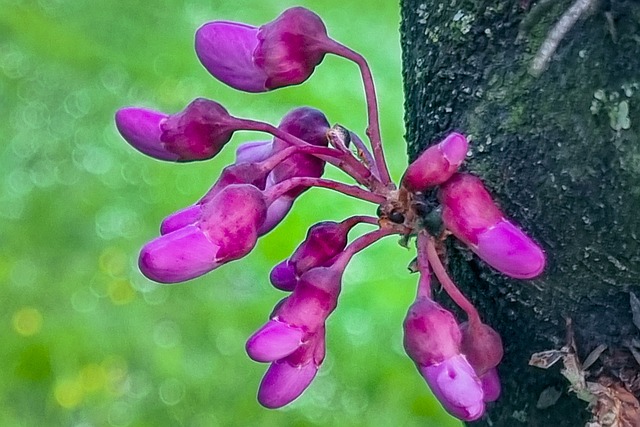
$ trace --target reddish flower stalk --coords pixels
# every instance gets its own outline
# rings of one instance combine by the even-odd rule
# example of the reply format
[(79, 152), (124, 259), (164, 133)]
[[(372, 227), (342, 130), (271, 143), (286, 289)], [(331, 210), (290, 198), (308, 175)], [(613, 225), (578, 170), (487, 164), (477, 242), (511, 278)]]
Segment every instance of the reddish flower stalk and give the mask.
[(344, 184), (339, 182), (321, 178), (297, 177), (291, 178), (270, 188), (265, 191), (265, 196), (268, 205), (276, 199), (289, 191), (293, 189), (300, 188), (316, 187), (327, 188), (350, 196), (356, 198), (378, 204), (382, 203), (387, 199), (383, 196), (356, 186)]
[(430, 264), (438, 280), (451, 298), (459, 307), (465, 311), (469, 319), (470, 323), (481, 322), (479, 314), (477, 310), (473, 305), (460, 291), (451, 279), (443, 265), (436, 251), (435, 240), (433, 237), (429, 237), (426, 242), (427, 256)]
[(371, 142), (377, 170), (378, 169), (382, 183), (388, 186), (393, 186), (384, 155), (380, 130), (378, 109), (376, 92), (372, 74), (369, 66), (366, 60), (362, 55), (339, 43), (332, 40), (327, 46), (328, 51), (342, 57), (349, 59), (357, 64), (361, 73), (364, 87), (368, 118), (368, 122), (367, 135)]
[[(343, 154), (324, 158), (322, 159), (341, 169), (353, 178), (359, 183), (371, 189), (379, 189), (381, 185), (376, 177), (349, 152), (343, 152)], [(239, 126), (242, 126), (242, 130), (257, 131), (265, 132), (286, 141), (292, 145), (302, 146), (308, 143), (269, 124), (263, 122), (245, 119), (239, 119)]]

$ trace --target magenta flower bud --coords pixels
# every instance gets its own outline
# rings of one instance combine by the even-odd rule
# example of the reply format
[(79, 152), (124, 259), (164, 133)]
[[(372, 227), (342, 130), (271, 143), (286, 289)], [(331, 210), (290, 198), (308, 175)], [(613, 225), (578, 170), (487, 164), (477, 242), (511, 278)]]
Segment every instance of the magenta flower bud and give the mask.
[(142, 273), (151, 280), (162, 283), (175, 283), (191, 279), (204, 274), (214, 269), (222, 263), (215, 260), (220, 247), (215, 241), (214, 243), (197, 225), (189, 225), (155, 239), (146, 244), (142, 249), (139, 258), (139, 267)]
[(480, 179), (474, 176), (466, 174), (456, 174), (441, 186), (439, 193), (439, 198), (443, 208), (442, 216), (445, 227), (451, 231), (456, 237), (464, 242), (482, 259), (498, 271), (515, 278), (527, 279), (535, 277), (541, 273), (545, 266), (545, 256), (541, 248), (534, 242), (521, 230), (505, 218), (494, 202)]
[(294, 352), (301, 346), (304, 335), (304, 332), (299, 328), (291, 326), (277, 320), (270, 320), (250, 337), (246, 345), (246, 350), (249, 356), (254, 360), (260, 362), (272, 362), (283, 358)]
[(462, 134), (456, 133), (451, 133), (444, 140), (437, 144), (430, 147), (425, 151), (413, 162), (408, 167), (401, 181), (403, 186), (412, 192), (423, 191), (427, 188), (441, 184), (449, 179), (454, 174), (465, 159), (468, 148), (468, 141)]
[(404, 347), (410, 358), (419, 366), (428, 366), (442, 362), (460, 353), (461, 333), (454, 316), (434, 301), (425, 297), (420, 297), (410, 307), (404, 322)]
[(422, 366), (418, 368), (436, 397), (447, 411), (454, 416), (464, 421), (470, 421), (478, 419), (483, 415), (485, 409), (483, 388), (473, 369), (463, 355), (455, 355), (439, 363), (428, 366)]
[(188, 161), (209, 159), (216, 155), (230, 139), (236, 128), (236, 120), (229, 115), (226, 109), (216, 102), (202, 98), (197, 98), (188, 105), (182, 112), (172, 115), (161, 124), (162, 134), (161, 139), (166, 149), (179, 155), (179, 161)]
[(266, 234), (278, 225), (284, 219), (291, 209), (296, 198), (286, 194), (284, 194), (271, 203), (268, 207), (266, 220), (265, 221), (259, 230), (259, 235), (263, 235)]
[(325, 332), (323, 326), (318, 332), (314, 334), (293, 353), (286, 357), (272, 363), (266, 373), (261, 382), (258, 393), (258, 401), (267, 408), (279, 408), (291, 402), (301, 395), (311, 383), (324, 359), (325, 353)]
[(216, 257), (226, 262), (240, 258), (248, 254), (256, 244), (258, 236), (258, 230), (266, 218), (266, 207), (262, 192), (253, 185), (243, 184), (235, 184), (226, 187), (210, 201), (202, 205), (202, 217), (200, 221), (201, 227), (214, 241), (224, 242)]
[(267, 159), (272, 153), (272, 141), (254, 141), (248, 142), (239, 145), (236, 150), (236, 157), (235, 164), (246, 163), (256, 163)]
[(273, 21), (262, 26), (257, 36), (260, 41), (254, 54), (255, 63), (264, 70), (268, 77), (265, 87), (272, 89), (301, 83), (308, 79), (315, 69), (322, 61), (326, 52), (324, 46), (328, 41), (326, 27), (319, 16), (307, 9), (300, 7), (293, 7), (285, 11)]
[(167, 234), (171, 232), (187, 226), (193, 224), (198, 221), (201, 215), (201, 206), (198, 204), (192, 205), (173, 213), (165, 218), (161, 223), (160, 230), (161, 235)]
[(330, 267), (316, 267), (302, 275), (290, 296), (286, 298), (276, 311), (274, 318), (288, 324), (312, 333), (324, 327), (324, 322), (337, 306), (337, 301), (341, 288), (342, 270)]
[(307, 363), (303, 365), (291, 365), (285, 360), (273, 362), (265, 374), (260, 385), (258, 393), (258, 400), (260, 404), (267, 408), (274, 409), (287, 405), (301, 395), (314, 379), (319, 367), (312, 362)]
[(213, 76), (231, 87), (248, 92), (261, 92), (281, 87), (302, 83), (311, 75), (315, 68), (323, 59), (326, 52), (323, 46), (328, 40), (326, 29), (321, 19), (311, 11), (300, 7), (295, 7), (285, 11), (273, 21), (258, 28), (237, 22), (216, 21), (205, 24), (197, 30), (195, 38), (195, 47), (197, 55), (204, 66)]
[(142, 108), (128, 107), (117, 111), (115, 117), (116, 126), (123, 138), (132, 146), (139, 151), (147, 155), (157, 159), (171, 161), (178, 161), (180, 157), (178, 154), (168, 150), (161, 141), (162, 130), (160, 126), (162, 122), (166, 120), (168, 116), (159, 112)]
[(461, 350), (480, 378), (490, 370), (496, 367), (501, 360), (504, 352), (501, 337), (496, 331), (486, 324), (476, 322), (472, 324), (468, 322), (464, 322), (459, 326), (462, 333)]
[[(328, 146), (327, 132), (330, 128), (327, 118), (321, 111), (307, 107), (303, 107), (292, 110), (284, 116), (278, 128), (313, 145), (322, 146)], [(294, 154), (276, 166), (272, 172), (273, 183), (278, 183), (293, 177), (321, 177), (324, 171), (325, 162), (317, 157), (306, 154)], [(282, 150), (290, 146), (286, 141), (276, 138), (273, 144), (274, 152)], [(305, 190), (297, 189), (290, 192), (291, 196), (296, 196)]]
[(330, 260), (343, 251), (347, 244), (347, 235), (349, 231), (354, 224), (346, 222), (338, 223), (331, 221), (324, 221), (314, 225), (308, 230), (306, 238), (296, 249), (290, 258), (275, 266), (270, 276), (271, 282), (276, 288), (283, 290), (293, 290), (298, 279), (304, 273), (312, 268), (319, 266), (326, 265)]
[(492, 368), (483, 375), (479, 377), (482, 387), (484, 395), (484, 402), (491, 402), (495, 401), (499, 398), (501, 391), (501, 386), (499, 376), (496, 368)]
[(261, 192), (254, 186), (245, 184), (243, 185), (231, 185), (223, 189), (214, 197), (201, 205), (201, 215), (195, 224), (183, 227), (154, 239), (142, 248), (139, 260), (139, 266), (144, 275), (153, 280), (163, 283), (174, 283), (192, 279), (212, 270), (225, 263), (242, 257), (249, 253), (255, 245), (258, 237), (258, 229), (266, 218), (266, 206)]
[(115, 117), (117, 127), (122, 136), (135, 148), (147, 155), (162, 160), (183, 162), (208, 159), (216, 155), (229, 140), (235, 129), (235, 121), (222, 106), (214, 101), (198, 98), (191, 102), (182, 112), (169, 116), (155, 111), (131, 107), (118, 110)]
[(546, 262), (544, 253), (540, 247), (534, 242), (519, 228), (504, 218), (494, 226), (479, 234), (477, 247), (472, 249), (481, 258), (495, 269), (515, 278), (524, 279), (534, 278), (542, 273)]
[(255, 64), (253, 54), (258, 45), (258, 28), (240, 23), (221, 21), (213, 21), (205, 24), (198, 29), (195, 36), (195, 47), (196, 53), (202, 64), (215, 78), (236, 89), (248, 92), (262, 92), (267, 90), (266, 83), (268, 76), (262, 68)]
[(215, 197), (218, 193), (229, 185), (238, 184), (250, 184), (260, 189), (264, 188), (266, 177), (266, 173), (254, 163), (242, 163), (230, 165), (224, 168), (216, 182), (200, 200), (195, 204), (182, 209), (166, 217), (161, 224), (160, 231), (163, 235), (196, 222), (200, 217), (202, 213), (202, 206)]
[(274, 287), (284, 291), (293, 291), (297, 283), (298, 279), (296, 273), (295, 268), (288, 260), (284, 260), (278, 264), (271, 270), (270, 275), (270, 280)]

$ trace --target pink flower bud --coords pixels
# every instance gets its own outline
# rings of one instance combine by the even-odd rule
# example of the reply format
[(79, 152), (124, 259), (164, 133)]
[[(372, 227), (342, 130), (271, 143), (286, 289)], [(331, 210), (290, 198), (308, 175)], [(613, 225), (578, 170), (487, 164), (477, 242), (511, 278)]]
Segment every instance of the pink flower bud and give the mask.
[(250, 337), (246, 345), (246, 350), (249, 356), (254, 360), (260, 362), (272, 362), (284, 358), (298, 349), (302, 344), (304, 332), (299, 328), (288, 325), (278, 320), (270, 320)]
[(258, 28), (240, 23), (223, 21), (213, 21), (205, 24), (198, 29), (195, 36), (195, 49), (198, 57), (204, 66), (215, 78), (236, 89), (248, 92), (262, 92), (267, 90), (266, 81), (268, 77), (263, 69), (255, 64), (253, 54), (258, 45)]
[(290, 258), (277, 265), (273, 270), (270, 278), (273, 285), (277, 288), (284, 290), (293, 290), (298, 278), (307, 271), (315, 267), (324, 265), (330, 260), (345, 249), (347, 242), (347, 235), (353, 224), (347, 223), (338, 223), (331, 221), (324, 221), (314, 225), (308, 230), (306, 238), (296, 249)]
[[(324, 114), (318, 110), (306, 106), (292, 110), (284, 116), (278, 128), (313, 145), (322, 146), (328, 146), (327, 132), (330, 126)], [(271, 173), (272, 181), (276, 184), (293, 177), (321, 177), (324, 171), (325, 162), (317, 157), (307, 154), (294, 154), (276, 166)], [(276, 138), (273, 144), (274, 152), (285, 149), (290, 146), (286, 141)], [(305, 190), (295, 189), (288, 194), (295, 197)]]
[(261, 236), (266, 234), (282, 222), (291, 209), (296, 198), (285, 194), (271, 203), (268, 207), (266, 220), (258, 231)]
[(404, 347), (410, 358), (419, 366), (427, 366), (439, 363), (460, 353), (461, 333), (454, 316), (434, 301), (426, 297), (419, 297), (410, 307), (404, 322)]
[(324, 327), (312, 336), (293, 353), (286, 357), (272, 363), (263, 378), (258, 391), (258, 402), (268, 408), (279, 408), (291, 402), (301, 395), (311, 383), (324, 359), (325, 353), (325, 333)]
[(181, 112), (170, 116), (155, 111), (131, 107), (118, 110), (115, 117), (117, 128), (125, 140), (138, 150), (152, 157), (162, 160), (183, 162), (208, 159), (216, 155), (229, 140), (235, 130), (235, 121), (222, 106), (214, 101), (198, 98), (193, 101)]
[(497, 366), (503, 356), (503, 345), (499, 334), (489, 326), (483, 323), (473, 323), (465, 322), (460, 325), (462, 335), (461, 350), (480, 378), (486, 373)]
[(447, 411), (454, 416), (464, 421), (470, 421), (478, 419), (483, 415), (485, 409), (484, 394), (481, 383), (473, 369), (463, 355), (455, 355), (436, 364), (418, 367), (436, 397)]
[(244, 185), (231, 185), (225, 188), (210, 200), (202, 204), (200, 217), (195, 223), (173, 231), (153, 240), (143, 247), (139, 259), (139, 266), (144, 275), (153, 280), (163, 283), (173, 283), (192, 279), (212, 270), (225, 263), (242, 257), (249, 253), (255, 245), (258, 237), (258, 229), (266, 218), (266, 206), (261, 192), (254, 185)]
[(221, 21), (207, 23), (197, 30), (195, 40), (195, 48), (200, 61), (211, 74), (224, 83), (237, 89), (249, 92), (261, 92), (285, 86), (299, 84), (306, 80), (324, 57), (323, 42), (327, 40), (326, 28), (319, 17), (309, 10), (299, 7), (295, 7), (287, 10), (273, 21), (258, 28), (241, 23)]
[(313, 73), (315, 66), (321, 63), (326, 52), (323, 45), (328, 39), (326, 28), (320, 17), (309, 10), (301, 7), (293, 7), (285, 11), (274, 20), (260, 27), (258, 35), (259, 43), (254, 54), (255, 63), (264, 70), (268, 77), (265, 86), (270, 89), (302, 83)]
[(274, 266), (270, 273), (270, 280), (273, 286), (281, 290), (290, 292), (294, 290), (298, 280), (294, 266), (287, 259)]
[(534, 242), (519, 228), (508, 220), (504, 219), (478, 236), (477, 248), (471, 248), (481, 258), (495, 269), (515, 278), (528, 279), (538, 276), (544, 269), (546, 261), (544, 253), (540, 247)]
[(498, 271), (515, 278), (527, 279), (535, 277), (543, 271), (545, 264), (545, 256), (541, 248), (517, 227), (506, 219), (494, 202), (480, 179), (468, 174), (456, 174), (440, 187), (439, 198), (443, 207), (442, 218), (446, 228), (450, 230), (456, 237), (465, 243), (482, 259)]
[(271, 156), (273, 147), (272, 141), (251, 141), (239, 145), (236, 150), (236, 157), (235, 164), (246, 163), (254, 163), (262, 161)]
[(324, 322), (337, 306), (337, 301), (341, 288), (342, 271), (329, 267), (317, 267), (310, 270), (301, 276), (295, 288), (289, 297), (287, 297), (277, 310), (274, 318), (293, 326), (301, 328), (306, 331), (315, 332), (324, 326)]
[(501, 386), (499, 376), (496, 368), (489, 369), (485, 374), (480, 376), (481, 383), (484, 394), (484, 402), (491, 402), (495, 401), (499, 398), (501, 391)]
[(155, 111), (146, 109), (130, 107), (117, 110), (115, 117), (116, 126), (123, 138), (133, 147), (139, 151), (147, 155), (157, 159), (171, 161), (178, 161), (180, 157), (177, 153), (172, 152), (167, 149), (161, 141), (162, 130), (160, 124), (167, 119), (168, 115)]
[(172, 115), (161, 124), (162, 134), (161, 139), (166, 148), (180, 156), (179, 161), (188, 161), (209, 159), (215, 156), (230, 139), (235, 129), (235, 121), (228, 113), (226, 109), (216, 102), (202, 98), (197, 98), (188, 105), (182, 112)]
[(182, 209), (166, 217), (161, 223), (160, 230), (161, 235), (164, 235), (197, 222), (201, 215), (201, 206), (197, 203), (196, 205), (192, 205)]
[(414, 192), (419, 191), (423, 191), (427, 188), (441, 184), (446, 181), (454, 174), (465, 159), (468, 148), (468, 143), (466, 138), (462, 134), (456, 133), (451, 133), (444, 140), (437, 144), (430, 147), (425, 151), (413, 162), (408, 167), (402, 179), (402, 185), (410, 191)]
[(175, 283), (191, 279), (203, 275), (222, 264), (216, 260), (220, 245), (212, 240), (196, 225), (189, 225), (164, 235), (149, 242), (142, 248), (139, 258), (139, 267), (142, 273), (151, 280), (162, 283)]

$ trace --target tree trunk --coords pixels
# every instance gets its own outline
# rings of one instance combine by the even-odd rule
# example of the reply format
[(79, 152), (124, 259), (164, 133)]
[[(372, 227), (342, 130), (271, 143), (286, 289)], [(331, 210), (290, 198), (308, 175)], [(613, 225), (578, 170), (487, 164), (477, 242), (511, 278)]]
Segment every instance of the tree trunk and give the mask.
[[(499, 368), (503, 389), (501, 399), (490, 405), (485, 417), (471, 426), (583, 426), (590, 420), (593, 426), (639, 426), (640, 368), (640, 331), (640, 307), (634, 325), (630, 301), (632, 292), (640, 297), (640, 41), (640, 3), (636, 1), (555, 0), (435, 1), (402, 0), (402, 34), (408, 151), (411, 159), (451, 130), (459, 130), (472, 138), (466, 170), (482, 178), (504, 211), (544, 247), (549, 263), (541, 278), (530, 281), (513, 280), (496, 273), (454, 241), (449, 242), (449, 268), (460, 287), (478, 307), (485, 321), (501, 333), (506, 354)], [(593, 359), (603, 347), (608, 346), (582, 375), (581, 364), (594, 349)], [(533, 354), (549, 350), (559, 350), (538, 355), (538, 365), (557, 363), (545, 369), (528, 365)]]

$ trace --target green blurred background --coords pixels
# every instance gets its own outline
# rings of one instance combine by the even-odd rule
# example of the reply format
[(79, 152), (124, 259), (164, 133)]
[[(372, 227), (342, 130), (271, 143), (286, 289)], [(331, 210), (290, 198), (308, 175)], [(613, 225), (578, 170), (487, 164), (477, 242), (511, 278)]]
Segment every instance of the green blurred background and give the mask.
[[(358, 256), (346, 272), (340, 305), (328, 322), (328, 355), (318, 377), (304, 395), (288, 407), (275, 411), (260, 408), (254, 395), (266, 365), (255, 363), (244, 354), (244, 340), (265, 321), (282, 294), (268, 285), (269, 268), (292, 252), (313, 222), (375, 212), (373, 207), (318, 189), (307, 192), (281, 226), (261, 240), (251, 255), (189, 283), (171, 286), (156, 285), (139, 274), (136, 263), (139, 246), (156, 235), (162, 217), (195, 201), (207, 190), (221, 168), (233, 158), (233, 148), (226, 149), (217, 159), (199, 164), (167, 164), (147, 158), (130, 148), (116, 133), (112, 115), (120, 106), (141, 105), (175, 113), (198, 95), (221, 101), (232, 114), (275, 122), (294, 106), (307, 105), (322, 109), (333, 123), (340, 123), (362, 135), (366, 122), (360, 77), (354, 64), (328, 56), (309, 82), (299, 86), (259, 95), (239, 93), (213, 80), (200, 65), (192, 49), (194, 29), (210, 19), (238, 20), (258, 25), (274, 18), (285, 8), (299, 3), (321, 14), (332, 36), (364, 54), (371, 63), (380, 96), (383, 135), (393, 176), (398, 179), (406, 162), (404, 142), (398, 4), (380, 1), (375, 7), (358, 0), (321, 0), (296, 2), (277, 0), (193, 1), (159, 0), (152, 3), (130, 1), (0, 0), (0, 134), (4, 147), (0, 156), (0, 292), (1, 334), (0, 425), (5, 426), (272, 426), (460, 426), (442, 411), (402, 349), (401, 323), (414, 294), (416, 279), (405, 270), (413, 255), (390, 238)], [(237, 135), (235, 140), (265, 139), (263, 135)]]

